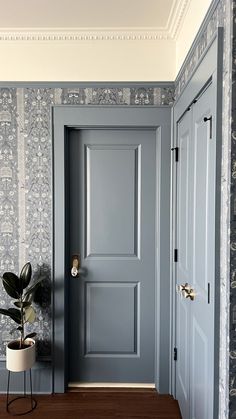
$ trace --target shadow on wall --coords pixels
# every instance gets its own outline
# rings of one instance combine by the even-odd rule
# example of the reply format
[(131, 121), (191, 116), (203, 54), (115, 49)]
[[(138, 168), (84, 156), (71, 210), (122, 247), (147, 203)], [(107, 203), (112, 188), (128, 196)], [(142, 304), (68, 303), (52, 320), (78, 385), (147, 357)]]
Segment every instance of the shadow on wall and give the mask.
[[(37, 352), (39, 357), (51, 356), (52, 349), (51, 348), (51, 327), (52, 321), (51, 298), (52, 292), (51, 271), (51, 267), (46, 264), (42, 264), (41, 266), (37, 264), (33, 277), (35, 281), (40, 277), (44, 277), (40, 287), (36, 291), (34, 297), (34, 303), (37, 307), (38, 318), (35, 322), (38, 330), (37, 337)], [(43, 316), (46, 309), (46, 318)], [(49, 324), (48, 320), (51, 320)]]

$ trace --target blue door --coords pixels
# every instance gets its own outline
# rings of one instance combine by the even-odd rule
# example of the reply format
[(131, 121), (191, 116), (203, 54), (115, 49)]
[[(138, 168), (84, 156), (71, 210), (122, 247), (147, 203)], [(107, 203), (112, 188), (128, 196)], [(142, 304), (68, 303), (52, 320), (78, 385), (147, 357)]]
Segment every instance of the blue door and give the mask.
[(155, 218), (156, 196), (156, 134), (154, 130), (142, 129), (114, 129), (71, 129), (69, 134), (67, 183), (68, 187), (68, 246), (67, 250), (68, 266), (72, 263), (73, 255), (79, 259), (79, 275), (74, 277), (68, 271), (69, 341), (69, 382), (71, 386), (82, 383), (154, 383), (155, 291)]
[(178, 140), (180, 155), (177, 172), (177, 246), (179, 250), (179, 255), (176, 272), (178, 285), (182, 288), (176, 299), (176, 345), (178, 349), (178, 358), (176, 364), (176, 396), (179, 402), (183, 419), (213, 419), (214, 393), (214, 335), (215, 325), (214, 320), (215, 296), (215, 204), (216, 148), (215, 119), (215, 90), (212, 83), (208, 87), (187, 112), (178, 124)]

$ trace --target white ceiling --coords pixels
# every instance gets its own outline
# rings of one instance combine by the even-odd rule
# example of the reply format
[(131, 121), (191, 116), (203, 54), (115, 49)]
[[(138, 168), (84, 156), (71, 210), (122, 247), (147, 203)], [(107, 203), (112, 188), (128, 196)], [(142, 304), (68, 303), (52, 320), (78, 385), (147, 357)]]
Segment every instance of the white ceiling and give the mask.
[(74, 29), (81, 30), (87, 29), (92, 30), (153, 30), (161, 32), (166, 36), (174, 37), (181, 26), (187, 9), (191, 0), (6, 0), (0, 0), (0, 30), (18, 29), (49, 29), (53, 30), (58, 28), (70, 30)]

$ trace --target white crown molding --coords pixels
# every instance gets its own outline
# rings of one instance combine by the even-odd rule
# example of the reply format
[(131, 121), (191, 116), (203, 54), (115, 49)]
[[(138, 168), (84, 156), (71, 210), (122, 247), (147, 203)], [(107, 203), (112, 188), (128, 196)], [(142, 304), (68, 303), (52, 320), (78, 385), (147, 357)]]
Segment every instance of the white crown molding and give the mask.
[(145, 41), (176, 40), (177, 36), (185, 17), (186, 12), (191, 0), (174, 0), (166, 27), (153, 27), (105, 28), (82, 28), (84, 29), (76, 28), (4, 28), (0, 29), (0, 42), (10, 41), (13, 42), (49, 42), (56, 41), (60, 42), (87, 41)]
[(184, 19), (186, 15), (188, 8), (190, 4), (191, 0), (175, 0), (172, 7), (167, 24), (167, 31), (171, 38), (176, 40), (177, 37), (182, 25), (183, 25)]
[(76, 30), (74, 31), (70, 29), (58, 30), (44, 30), (46, 29), (35, 30), (31, 29), (27, 30), (17, 30), (11, 29), (6, 31), (0, 30), (0, 42), (5, 41), (10, 41), (14, 42), (19, 41), (28, 41), (33, 42), (38, 41), (42, 42), (49, 41), (69, 42), (78, 41), (146, 41), (167, 40), (172, 39), (167, 32), (163, 31), (149, 30), (142, 29), (142, 30), (105, 30)]

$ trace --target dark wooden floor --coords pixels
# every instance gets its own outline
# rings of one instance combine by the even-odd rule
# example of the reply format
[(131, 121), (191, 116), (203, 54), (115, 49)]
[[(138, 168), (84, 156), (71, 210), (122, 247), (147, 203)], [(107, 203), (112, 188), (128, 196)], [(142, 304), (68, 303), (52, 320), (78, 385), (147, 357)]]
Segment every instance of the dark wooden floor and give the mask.
[[(54, 395), (38, 395), (34, 397), (37, 399), (38, 404), (35, 410), (29, 414), (23, 417), (29, 418), (52, 419), (119, 419), (181, 419), (178, 404), (171, 396), (165, 395), (160, 395), (154, 390), (116, 390), (105, 390), (93, 389)], [(0, 418), (4, 419), (12, 417), (5, 411), (5, 404), (6, 400), (5, 396), (0, 396)], [(26, 406), (21, 403), (28, 402), (24, 400), (15, 402), (10, 409), (12, 413), (20, 412)]]

